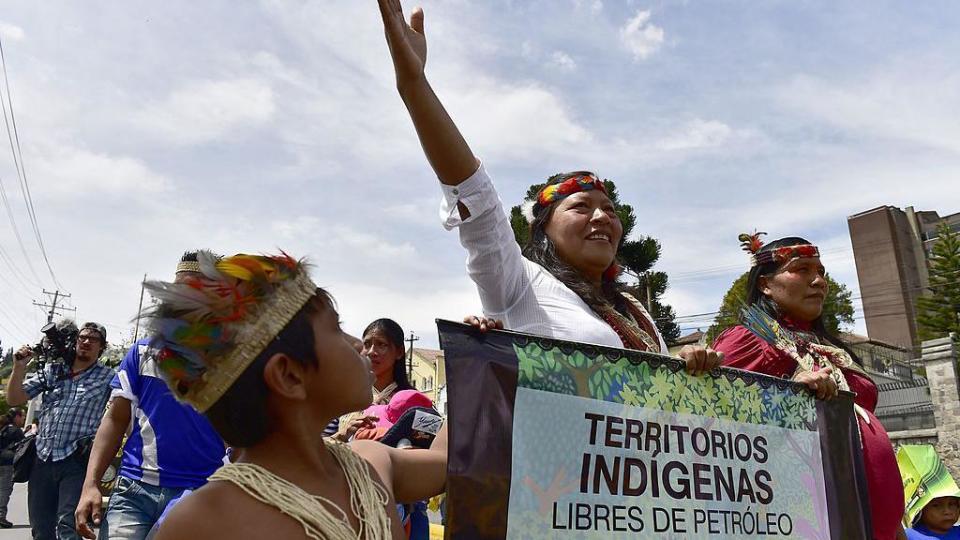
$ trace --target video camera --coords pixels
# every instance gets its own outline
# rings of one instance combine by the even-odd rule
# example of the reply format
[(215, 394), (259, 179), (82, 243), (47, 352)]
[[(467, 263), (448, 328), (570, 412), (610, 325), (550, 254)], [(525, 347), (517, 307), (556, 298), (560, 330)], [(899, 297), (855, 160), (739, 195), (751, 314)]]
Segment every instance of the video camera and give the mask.
[(51, 322), (40, 328), (45, 337), (32, 348), (40, 363), (48, 361), (63, 363), (71, 367), (76, 356), (76, 348), (79, 331), (76, 325), (69, 320), (59, 324)]

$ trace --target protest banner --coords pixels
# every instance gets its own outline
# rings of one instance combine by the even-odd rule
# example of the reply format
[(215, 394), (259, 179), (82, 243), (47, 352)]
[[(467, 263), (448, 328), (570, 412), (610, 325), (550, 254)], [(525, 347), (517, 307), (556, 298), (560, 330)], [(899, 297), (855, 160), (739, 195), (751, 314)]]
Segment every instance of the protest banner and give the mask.
[(817, 400), (803, 386), (781, 379), (723, 367), (700, 378), (686, 374), (681, 360), (661, 355), (567, 342), (511, 332), (480, 333), (464, 324), (437, 321), (447, 369), (449, 442), (447, 538), (493, 539), (638, 538), (750, 538), (761, 537), (854, 540), (870, 538), (870, 517), (852, 395), (844, 393), (829, 401)]

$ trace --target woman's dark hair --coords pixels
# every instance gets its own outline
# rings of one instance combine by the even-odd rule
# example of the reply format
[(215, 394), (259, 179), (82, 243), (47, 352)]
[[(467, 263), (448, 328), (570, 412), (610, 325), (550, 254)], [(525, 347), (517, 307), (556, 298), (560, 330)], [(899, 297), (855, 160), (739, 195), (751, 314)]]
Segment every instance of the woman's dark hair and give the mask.
[(362, 333), (362, 337), (375, 330), (383, 333), (387, 340), (401, 352), (401, 356), (395, 360), (393, 367), (393, 379), (397, 386), (397, 391), (404, 390), (415, 389), (409, 380), (406, 370), (404, 358), (405, 345), (403, 329), (398, 323), (391, 319), (387, 318), (382, 318), (374, 321), (369, 324)]
[[(605, 305), (611, 305), (619, 312), (627, 315), (626, 301), (620, 293), (620, 286), (615, 277), (603, 276), (599, 294), (579, 271), (560, 258), (555, 246), (546, 233), (545, 228), (560, 201), (556, 201), (545, 207), (535, 206), (533, 212), (534, 219), (529, 226), (529, 240), (522, 250), (523, 255), (528, 259), (542, 266), (561, 282), (575, 293), (596, 312), (600, 313)], [(594, 174), (588, 171), (576, 171), (554, 175), (549, 178), (544, 186), (560, 183), (570, 178)], [(621, 236), (618, 252), (624, 240)]]
[[(755, 266), (750, 270), (747, 283), (747, 305), (756, 305), (774, 318), (780, 318), (781, 312), (775, 301), (765, 295), (760, 291), (759, 284), (760, 277), (772, 275), (781, 265), (775, 261)], [(814, 333), (834, 346), (842, 349), (847, 352), (856, 363), (862, 366), (862, 360), (840, 338), (830, 333), (825, 327), (822, 313), (812, 323), (812, 328)], [(766, 252), (781, 247), (812, 243), (802, 237), (786, 237), (769, 242), (762, 247), (759, 252)]]
[(25, 414), (23, 409), (16, 407), (12, 407), (4, 414), (0, 418), (0, 426), (12, 425), (15, 418), (19, 415)]
[(204, 414), (219, 434), (232, 447), (249, 447), (261, 441), (271, 432), (271, 422), (267, 402), (269, 391), (263, 377), (263, 371), (268, 360), (274, 355), (280, 353), (287, 355), (305, 366), (317, 366), (315, 335), (312, 320), (314, 315), (332, 306), (333, 300), (326, 291), (318, 288), (315, 296), (305, 304), (291, 320), (252, 362), (223, 395)]

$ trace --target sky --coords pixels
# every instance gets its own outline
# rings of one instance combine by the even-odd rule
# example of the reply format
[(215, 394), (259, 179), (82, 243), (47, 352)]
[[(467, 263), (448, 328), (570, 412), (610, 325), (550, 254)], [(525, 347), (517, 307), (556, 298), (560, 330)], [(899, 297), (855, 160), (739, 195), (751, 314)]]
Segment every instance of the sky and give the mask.
[[(101, 321), (115, 342), (131, 335), (143, 278), (169, 279), (182, 251), (206, 247), (222, 253), (285, 251), (312, 261), (314, 281), (334, 293), (345, 328), (356, 336), (374, 318), (391, 317), (420, 338), (416, 346), (437, 347), (435, 318), (458, 319), (481, 311), (456, 233), (443, 230), (438, 215), (440, 192), (397, 93), (376, 4), (373, 0), (228, 2), (10, 2), (0, 15), (0, 31), (25, 180), (52, 271), (48, 271), (31, 225), (13, 155), (0, 128), (0, 175), (11, 211), (0, 216), (0, 336), (5, 347), (36, 341), (46, 315), (32, 303), (50, 301), (41, 291), (65, 290), (79, 320)], [(476, 153), (483, 160), (507, 206), (520, 203), (529, 185), (560, 171), (587, 169), (613, 181), (639, 216), (634, 234), (654, 236), (663, 246), (657, 268), (670, 274), (667, 296), (685, 331), (710, 326), (699, 314), (717, 311), (724, 291), (749, 264), (736, 239), (739, 232), (763, 230), (772, 238), (800, 235), (819, 243), (828, 272), (859, 296), (846, 216), (882, 205), (934, 210), (944, 215), (960, 211), (960, 9), (947, 0), (923, 2), (534, 0), (424, 1), (428, 47), (427, 76)], [(854, 330), (865, 332), (859, 299)]]

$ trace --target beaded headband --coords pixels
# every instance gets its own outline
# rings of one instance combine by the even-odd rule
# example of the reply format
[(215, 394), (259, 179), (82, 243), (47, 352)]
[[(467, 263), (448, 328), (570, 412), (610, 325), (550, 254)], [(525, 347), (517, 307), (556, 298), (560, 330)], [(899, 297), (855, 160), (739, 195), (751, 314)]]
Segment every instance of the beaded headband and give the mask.
[(196, 273), (200, 273), (200, 266), (199, 262), (195, 261), (180, 261), (177, 265), (176, 269), (176, 273), (187, 272)]
[(799, 244), (774, 248), (764, 251), (760, 251), (764, 244), (760, 238), (761, 235), (766, 235), (766, 232), (756, 232), (752, 235), (744, 233), (738, 236), (742, 249), (750, 254), (751, 262), (752, 267), (770, 263), (781, 264), (794, 258), (799, 258), (820, 257), (819, 249), (815, 245), (809, 244)]
[(157, 301), (156, 305), (146, 310), (143, 316), (153, 337), (152, 345), (158, 349), (158, 368), (175, 396), (202, 413), (215, 403), (310, 299), (316, 295), (317, 287), (309, 278), (305, 264), (286, 255), (264, 256), (240, 254), (221, 259), (209, 251), (199, 251), (196, 270), (201, 276), (188, 278), (181, 283), (154, 281), (147, 282), (146, 287)]
[(537, 209), (546, 207), (553, 203), (564, 199), (572, 194), (585, 191), (598, 190), (607, 195), (606, 188), (601, 180), (591, 173), (586, 173), (571, 177), (561, 182), (545, 186), (538, 194), (534, 200), (527, 200), (522, 206), (522, 211), (528, 222), (532, 224)]

